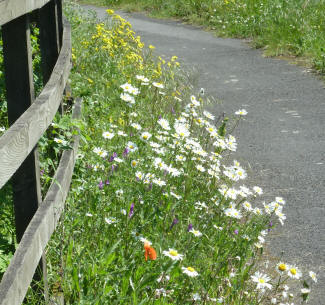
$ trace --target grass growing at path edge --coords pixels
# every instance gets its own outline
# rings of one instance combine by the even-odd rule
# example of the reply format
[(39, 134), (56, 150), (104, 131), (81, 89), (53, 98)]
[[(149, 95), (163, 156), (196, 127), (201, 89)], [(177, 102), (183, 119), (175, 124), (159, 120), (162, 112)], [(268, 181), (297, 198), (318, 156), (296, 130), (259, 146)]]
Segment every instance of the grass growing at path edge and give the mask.
[(265, 48), (265, 54), (272, 56), (297, 56), (301, 58), (303, 63), (312, 66), (321, 73), (325, 73), (325, 2), (313, 0), (211, 0), (137, 0), (81, 0), (80, 3), (88, 3), (133, 11), (143, 10), (156, 17), (175, 17), (191, 23), (202, 25), (214, 31), (220, 36), (230, 37), (249, 38), (257, 48)]

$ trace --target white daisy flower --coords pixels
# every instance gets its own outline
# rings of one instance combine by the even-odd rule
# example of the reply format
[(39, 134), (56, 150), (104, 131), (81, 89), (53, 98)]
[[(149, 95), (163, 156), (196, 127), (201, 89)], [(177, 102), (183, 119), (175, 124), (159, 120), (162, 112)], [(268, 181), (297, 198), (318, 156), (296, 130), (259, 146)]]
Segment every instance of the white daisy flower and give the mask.
[(168, 251), (163, 251), (163, 253), (164, 255), (169, 257), (173, 260), (182, 260), (184, 255), (178, 253), (177, 250), (171, 248), (170, 247)]
[(117, 134), (120, 136), (126, 137), (128, 135), (122, 131), (118, 131)]
[(203, 111), (203, 115), (207, 117), (209, 119), (214, 120), (215, 118), (215, 116), (211, 114), (211, 113), (207, 111)]
[(105, 169), (104, 165), (100, 164), (96, 163), (98, 164), (93, 165), (92, 167), (94, 171), (103, 170)]
[(276, 197), (275, 200), (276, 202), (282, 205), (286, 204), (285, 203), (285, 200), (281, 197)]
[(202, 236), (202, 233), (200, 231), (196, 230), (193, 228), (189, 231), (189, 232), (193, 234), (194, 236), (198, 237)]
[(152, 85), (158, 88), (163, 89), (164, 87), (165, 86), (161, 83), (157, 82), (153, 82)]
[(282, 226), (284, 223), (285, 218), (286, 220), (286, 215), (282, 213), (282, 211), (280, 209), (276, 209), (275, 213), (278, 217), (279, 220)]
[(57, 143), (63, 145), (67, 145), (67, 141), (59, 138), (56, 138), (55, 136), (54, 141)]
[(253, 209), (253, 213), (256, 215), (262, 215), (263, 214), (261, 209), (257, 207)]
[(242, 205), (246, 211), (252, 211), (253, 210), (252, 206), (248, 201), (244, 201), (242, 204)]
[(201, 172), (205, 172), (205, 168), (201, 165), (197, 165), (196, 167), (198, 171), (199, 170)]
[(177, 135), (182, 138), (186, 138), (190, 136), (190, 133), (188, 129), (185, 124), (179, 123), (175, 123), (174, 127)]
[(248, 112), (244, 109), (241, 109), (237, 111), (236, 110), (235, 114), (240, 116), (244, 116), (247, 115)]
[(132, 160), (131, 163), (131, 167), (135, 168), (137, 166), (138, 162), (137, 160)]
[(141, 81), (145, 83), (148, 83), (149, 81), (149, 79), (142, 75), (136, 75), (136, 78)]
[(257, 283), (257, 289), (266, 289), (264, 288), (272, 289), (272, 285), (269, 283), (270, 279), (268, 276), (257, 271), (254, 275), (251, 276), (251, 278), (253, 281), (253, 282)]
[(131, 104), (134, 104), (135, 102), (135, 101), (134, 97), (130, 95), (127, 93), (121, 93), (120, 97), (122, 100)]
[(309, 271), (309, 275), (314, 282), (317, 283), (317, 280), (316, 273), (312, 271)]
[(99, 147), (95, 147), (93, 150), (93, 152), (97, 154), (99, 156), (103, 158), (105, 158), (107, 155), (108, 154), (107, 151)]
[(176, 155), (176, 161), (181, 162), (182, 162), (186, 161), (186, 157), (182, 155)]
[(240, 211), (232, 207), (233, 208), (229, 208), (224, 211), (225, 215), (229, 217), (234, 217), (232, 218), (240, 219), (242, 216)]
[(116, 135), (113, 133), (108, 131), (104, 131), (106, 132), (103, 132), (102, 136), (106, 139), (111, 139)]
[(127, 149), (131, 152), (133, 152), (137, 150), (138, 148), (136, 144), (130, 141), (127, 143)]
[(263, 194), (263, 192), (262, 188), (258, 187), (260, 186), (255, 186), (254, 185), (253, 190), (256, 194), (261, 195)]
[(136, 178), (140, 180), (142, 180), (144, 178), (144, 174), (142, 172), (138, 171), (135, 173)]
[(115, 218), (111, 217), (107, 218), (105, 218), (105, 222), (110, 225), (111, 224), (118, 222), (117, 221)]
[(162, 118), (158, 120), (158, 124), (164, 129), (166, 130), (170, 130), (169, 122), (165, 119)]
[(179, 200), (183, 197), (181, 196), (180, 196), (170, 191), (170, 195), (171, 195), (177, 199)]
[(135, 128), (137, 130), (141, 130), (142, 128), (140, 124), (136, 123), (131, 123), (131, 127)]
[(150, 139), (152, 135), (148, 132), (143, 132), (141, 135), (141, 139), (145, 140), (145, 141)]
[(295, 279), (300, 279), (302, 275), (302, 273), (296, 266), (292, 265), (290, 267), (289, 265), (288, 272), (288, 276)]
[(192, 267), (182, 267), (183, 273), (184, 273), (191, 277), (195, 277), (199, 275), (197, 271)]
[(151, 242), (145, 238), (144, 237), (140, 237), (140, 239), (139, 240), (144, 243), (147, 243), (149, 246), (152, 245), (152, 242)]
[(152, 182), (157, 185), (160, 186), (165, 186), (166, 184), (166, 182), (160, 179), (153, 179), (153, 181)]

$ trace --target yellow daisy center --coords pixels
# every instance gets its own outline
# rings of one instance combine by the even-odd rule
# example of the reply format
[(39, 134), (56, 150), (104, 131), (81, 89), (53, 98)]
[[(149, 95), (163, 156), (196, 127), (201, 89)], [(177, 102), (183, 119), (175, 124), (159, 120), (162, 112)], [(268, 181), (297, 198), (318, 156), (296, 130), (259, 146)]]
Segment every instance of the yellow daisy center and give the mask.
[(187, 267), (187, 270), (191, 272), (195, 272), (195, 269), (191, 267)]
[(175, 250), (171, 250), (170, 249), (169, 254), (173, 256), (177, 256), (178, 254), (179, 253)]
[(283, 264), (279, 264), (278, 269), (281, 271), (285, 271), (287, 269), (286, 265), (282, 263)]
[(291, 274), (296, 275), (297, 274), (297, 270), (295, 268), (291, 268), (290, 271)]
[(148, 135), (143, 135), (143, 138), (146, 139), (148, 138)]
[(263, 278), (259, 278), (258, 281), (263, 284), (265, 283), (265, 280)]

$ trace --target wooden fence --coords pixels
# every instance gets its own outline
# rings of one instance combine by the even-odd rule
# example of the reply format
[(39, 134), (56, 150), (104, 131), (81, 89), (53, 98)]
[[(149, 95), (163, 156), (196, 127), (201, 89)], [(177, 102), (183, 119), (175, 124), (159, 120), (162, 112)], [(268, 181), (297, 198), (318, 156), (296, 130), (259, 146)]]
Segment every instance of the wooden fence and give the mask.
[[(0, 304), (13, 305), (22, 303), (33, 279), (44, 279), (44, 288), (43, 293), (48, 304), (48, 299), (45, 258), (43, 252), (49, 240), (57, 225), (69, 189), (79, 142), (79, 137), (75, 136), (71, 144), (73, 149), (64, 151), (51, 185), (44, 199), (41, 198), (40, 177), (37, 143), (52, 121), (55, 114), (61, 106), (64, 92), (71, 67), (71, 40), (70, 25), (62, 16), (62, 0), (0, 0), (0, 24), (2, 33), (5, 81), (8, 107), (8, 118), (10, 127), (0, 138), (0, 188), (11, 179), (15, 214), (16, 232), (17, 241), (19, 245), (0, 284)], [(30, 21), (36, 22), (40, 30), (39, 38), (41, 53), (41, 64), (44, 88), (36, 99), (34, 95), (30, 31)], [(81, 107), (79, 100), (74, 104), (73, 117), (80, 117)], [(36, 271), (38, 266), (43, 266), (43, 271)]]

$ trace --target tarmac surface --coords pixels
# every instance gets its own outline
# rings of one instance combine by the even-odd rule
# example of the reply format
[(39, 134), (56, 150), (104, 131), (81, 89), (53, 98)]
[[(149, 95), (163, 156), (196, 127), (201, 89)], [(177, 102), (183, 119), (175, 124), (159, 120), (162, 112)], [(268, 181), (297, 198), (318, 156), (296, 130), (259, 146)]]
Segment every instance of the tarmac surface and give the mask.
[[(169, 58), (175, 54), (186, 68), (195, 69), (198, 82), (197, 89), (203, 87), (206, 95), (214, 97), (216, 101), (208, 109), (217, 116), (224, 112), (231, 115), (238, 109), (246, 109), (248, 114), (234, 133), (238, 142), (236, 157), (247, 170), (250, 178), (246, 183), (247, 187), (257, 185), (263, 188), (265, 201), (270, 202), (276, 196), (282, 196), (286, 201), (284, 212), (287, 217), (284, 226), (279, 225), (268, 237), (267, 251), (272, 258), (295, 264), (306, 272), (312, 270), (317, 273), (318, 283), (312, 287), (312, 292), (308, 304), (313, 305), (325, 305), (325, 95), (324, 82), (305, 68), (290, 64), (288, 61), (263, 57), (260, 50), (252, 49), (244, 40), (218, 38), (201, 29), (170, 20), (155, 20), (140, 14), (129, 14), (118, 12), (132, 24), (133, 28), (145, 43), (156, 46), (155, 53)], [(95, 10), (100, 19), (107, 15), (104, 8), (84, 7)]]

